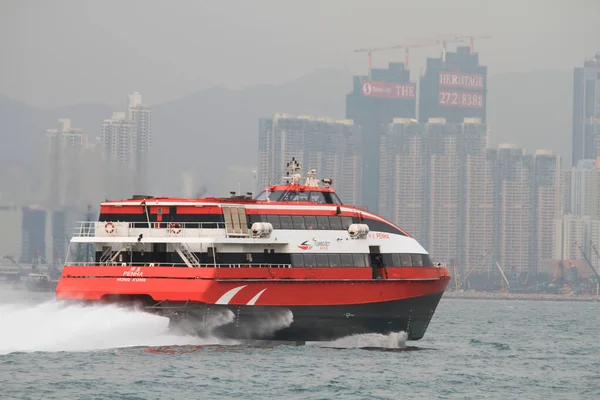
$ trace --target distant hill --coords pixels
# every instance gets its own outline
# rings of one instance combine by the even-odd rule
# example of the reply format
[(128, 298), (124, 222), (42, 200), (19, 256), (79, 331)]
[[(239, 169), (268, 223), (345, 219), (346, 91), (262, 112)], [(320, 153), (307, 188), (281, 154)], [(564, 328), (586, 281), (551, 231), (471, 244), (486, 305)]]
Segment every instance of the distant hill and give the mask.
[[(258, 118), (271, 117), (276, 111), (336, 118), (345, 118), (345, 95), (353, 86), (350, 72), (331, 70), (317, 70), (311, 74), (281, 85), (262, 85), (236, 90), (208, 88), (167, 103), (155, 105), (153, 110), (153, 153), (150, 166), (154, 194), (181, 194), (183, 172), (188, 182), (192, 176), (197, 188), (205, 185), (209, 194), (223, 194), (240, 186), (242, 190), (252, 190), (252, 170), (257, 164)], [(570, 160), (572, 97), (572, 73), (568, 71), (537, 71), (499, 75), (489, 78), (488, 119), (491, 130), (491, 146), (508, 141), (531, 150), (541, 148), (552, 150)], [(111, 116), (113, 108), (102, 104), (80, 104), (53, 110), (43, 110), (0, 96), (0, 174), (0, 194), (17, 201), (36, 201), (40, 196), (45, 177), (45, 130), (57, 126), (57, 118), (71, 118), (73, 126), (85, 129), (92, 138), (99, 135), (101, 121)]]
[[(258, 119), (271, 117), (276, 111), (336, 118), (343, 118), (345, 114), (345, 95), (352, 87), (350, 74), (332, 70), (319, 70), (305, 77), (280, 85), (262, 85), (239, 90), (232, 90), (217, 88), (206, 89), (172, 102), (156, 106), (154, 114), (154, 153), (158, 160), (154, 165), (156, 174), (161, 177), (161, 186), (158, 190), (181, 191), (181, 184), (177, 173), (173, 179), (172, 171), (193, 170), (199, 184), (206, 184), (210, 193), (222, 194), (237, 188), (237, 182), (242, 179), (241, 186), (242, 190), (252, 190), (252, 168), (256, 168), (258, 144)], [(220, 182), (224, 178), (229, 178), (229, 184)]]

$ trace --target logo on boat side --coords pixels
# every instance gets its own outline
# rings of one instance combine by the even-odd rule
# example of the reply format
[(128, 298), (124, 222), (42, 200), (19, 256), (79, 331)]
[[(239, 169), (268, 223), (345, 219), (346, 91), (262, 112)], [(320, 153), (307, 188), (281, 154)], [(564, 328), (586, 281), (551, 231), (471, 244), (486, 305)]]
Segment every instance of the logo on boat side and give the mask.
[(305, 251), (308, 250), (312, 249), (312, 245), (309, 244), (309, 241), (304, 241), (298, 246), (300, 249)]
[(304, 250), (304, 251), (313, 249), (313, 247), (317, 248), (320, 250), (328, 250), (330, 245), (330, 241), (323, 241), (317, 240), (313, 238), (312, 240), (308, 240), (301, 243), (298, 247), (302, 250)]

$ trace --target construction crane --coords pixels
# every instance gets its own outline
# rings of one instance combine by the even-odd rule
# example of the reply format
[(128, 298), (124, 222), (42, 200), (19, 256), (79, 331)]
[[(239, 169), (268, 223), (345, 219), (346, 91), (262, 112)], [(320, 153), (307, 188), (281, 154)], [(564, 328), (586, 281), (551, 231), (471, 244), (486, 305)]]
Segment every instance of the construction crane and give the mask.
[[(596, 269), (595, 270), (591, 264), (590, 265), (595, 275), (597, 283), (596, 284), (596, 294), (599, 295), (600, 291), (600, 276)], [(593, 249), (598, 259), (600, 260), (600, 255), (596, 247), (593, 243), (594, 242), (590, 241), (591, 248)]]
[(437, 41), (430, 41), (430, 42), (415, 44), (411, 44), (399, 45), (391, 47), (390, 49), (404, 49), (404, 58), (405, 68), (408, 69), (409, 67), (409, 49), (411, 48), (424, 47), (430, 46), (437, 45), (441, 42)]
[[(593, 266), (589, 258), (581, 246), (576, 242), (575, 243), (575, 244), (578, 248), (582, 254), (585, 260), (594, 273), (597, 283), (597, 285), (600, 284), (600, 276), (596, 270)], [(592, 248), (593, 248), (597, 255), (598, 256), (599, 256), (597, 251), (594, 245), (591, 243)]]
[(368, 56), (368, 74), (369, 80), (371, 79), (372, 75), (372, 53), (374, 52), (393, 49), (393, 47), (382, 47), (380, 48), (367, 48), (357, 49), (353, 51), (356, 52), (366, 52)]
[(489, 35), (478, 35), (474, 36), (462, 35), (458, 35), (453, 38), (458, 39), (469, 39), (470, 41), (470, 54), (473, 54), (474, 50), (474, 43), (475, 39), (490, 39), (493, 37)]
[(465, 38), (461, 38), (457, 36), (453, 36), (447, 37), (448, 36), (440, 38), (441, 39), (437, 40), (437, 44), (441, 44), (442, 46), (442, 62), (446, 62), (446, 58), (447, 48), (448, 43), (463, 43)]
[(463, 279), (463, 280), (462, 284), (463, 288), (467, 288), (468, 281), (467, 280), (471, 273), (474, 272), (477, 267), (478, 264), (482, 264), (486, 261), (485, 260), (490, 252), (486, 251), (478, 262), (475, 263), (467, 272)]

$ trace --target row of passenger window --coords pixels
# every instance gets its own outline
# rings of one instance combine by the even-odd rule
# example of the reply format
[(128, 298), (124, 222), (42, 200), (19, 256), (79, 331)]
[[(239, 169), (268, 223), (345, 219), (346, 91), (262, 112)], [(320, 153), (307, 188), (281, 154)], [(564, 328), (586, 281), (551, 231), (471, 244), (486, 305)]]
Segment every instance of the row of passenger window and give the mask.
[[(366, 267), (371, 265), (369, 258), (370, 254), (348, 253), (335, 254), (329, 253), (292, 253), (291, 257), (292, 267)], [(382, 254), (383, 267), (431, 267), (433, 264), (428, 254), (401, 254), (393, 253), (391, 254)]]
[[(352, 223), (359, 223), (358, 218), (346, 216), (313, 216), (291, 215), (262, 215), (248, 214), (248, 227), (250, 228), (254, 222), (267, 222), (271, 223), (274, 229), (317, 230), (347, 230)], [(222, 214), (176, 214), (174, 215), (164, 215), (162, 219), (162, 223), (176, 222), (185, 223), (185, 228), (223, 228), (224, 219)], [(147, 227), (147, 218), (149, 217), (151, 223), (157, 222), (157, 214), (151, 214), (147, 217), (145, 214), (105, 214), (100, 214), (99, 222), (115, 222), (119, 221), (128, 222), (135, 222), (142, 225), (137, 225), (138, 228), (142, 228)], [(360, 222), (368, 225), (371, 231), (392, 233), (393, 234), (405, 235), (405, 233), (391, 225), (380, 221), (368, 218), (363, 218)]]
[(349, 226), (353, 223), (352, 217), (326, 216), (313, 216), (291, 215), (248, 215), (249, 225), (251, 225), (256, 222), (267, 222), (273, 225), (273, 229), (287, 229), (310, 230), (347, 230)]

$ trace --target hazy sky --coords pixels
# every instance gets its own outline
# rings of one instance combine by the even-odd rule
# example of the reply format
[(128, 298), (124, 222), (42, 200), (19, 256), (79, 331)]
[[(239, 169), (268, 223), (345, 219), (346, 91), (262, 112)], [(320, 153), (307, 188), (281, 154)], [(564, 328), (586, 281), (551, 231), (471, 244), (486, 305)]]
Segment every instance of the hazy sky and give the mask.
[[(157, 104), (209, 86), (241, 87), (266, 83), (280, 83), (309, 73), (318, 68), (344, 69), (356, 73), (366, 73), (366, 55), (352, 51), (364, 46), (384, 46), (404, 43), (409, 39), (441, 34), (492, 35), (493, 39), (476, 42), (481, 61), (489, 66), (489, 74), (540, 69), (570, 69), (600, 50), (600, 1), (596, 0), (380, 0), (300, 0), (296, 1), (276, 0), (203, 1), (107, 0), (90, 1), (76, 0), (29, 1), (23, 0), (0, 0), (0, 50), (1, 54), (0, 93), (36, 106), (54, 107), (82, 102), (103, 102), (117, 107), (124, 104), (128, 92), (141, 91), (147, 102)], [(438, 55), (439, 49), (434, 47), (415, 51), (412, 58), (413, 76), (417, 76), (424, 57)], [(384, 66), (391, 58), (402, 59), (402, 54), (382, 53), (374, 55), (374, 66)]]

